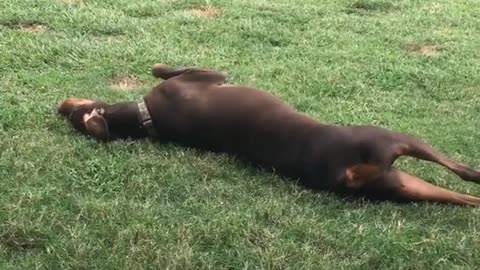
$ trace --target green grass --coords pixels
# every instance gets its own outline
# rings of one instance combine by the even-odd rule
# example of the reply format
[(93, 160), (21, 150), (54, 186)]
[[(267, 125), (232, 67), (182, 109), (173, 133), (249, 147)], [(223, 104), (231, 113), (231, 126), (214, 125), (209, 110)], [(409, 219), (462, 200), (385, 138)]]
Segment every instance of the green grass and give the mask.
[[(153, 62), (186, 66), (195, 65), (228, 71), (232, 82), (260, 88), (275, 94), (312, 116), (326, 122), (350, 124), (375, 124), (420, 136), (450, 156), (475, 166), (479, 166), (480, 65), (480, 5), (474, 0), (395, 1), (379, 0), (275, 0), (155, 0), (2, 0), (0, 7), (0, 269), (430, 269), (477, 269), (480, 264), (480, 209), (430, 204), (371, 203), (358, 200), (344, 200), (331, 194), (305, 191), (269, 173), (255, 170), (228, 156), (211, 154), (169, 145), (158, 145), (147, 141), (120, 141), (103, 146), (76, 133), (54, 113), (54, 106), (65, 98), (73, 96), (113, 101), (138, 100), (157, 82), (148, 73)], [(463, 192), (480, 194), (479, 186), (463, 182), (445, 170), (431, 164), (403, 159), (399, 166), (436, 184)], [(128, 75), (137, 76), (142, 85), (131, 91), (112, 90), (111, 82)], [(224, 12), (218, 18), (200, 18), (190, 15), (188, 9), (212, 7)], [(32, 24), (43, 25), (43, 31), (28, 33), (23, 29)]]

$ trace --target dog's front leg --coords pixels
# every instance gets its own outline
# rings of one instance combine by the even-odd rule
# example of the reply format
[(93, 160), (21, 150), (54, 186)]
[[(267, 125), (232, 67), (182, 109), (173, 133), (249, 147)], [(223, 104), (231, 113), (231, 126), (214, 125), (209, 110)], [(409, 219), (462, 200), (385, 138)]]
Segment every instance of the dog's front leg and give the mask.
[(215, 84), (220, 84), (225, 82), (227, 78), (227, 74), (217, 71), (211, 70), (194, 67), (188, 68), (175, 68), (168, 65), (162, 64), (155, 64), (152, 68), (152, 75), (157, 78), (161, 78), (165, 80), (178, 76), (183, 75), (185, 80), (192, 81), (205, 82)]

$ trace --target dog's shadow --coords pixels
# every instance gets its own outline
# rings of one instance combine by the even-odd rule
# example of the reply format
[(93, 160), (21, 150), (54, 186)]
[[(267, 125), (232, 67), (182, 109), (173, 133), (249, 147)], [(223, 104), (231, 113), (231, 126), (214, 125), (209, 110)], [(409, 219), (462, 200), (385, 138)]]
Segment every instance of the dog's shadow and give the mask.
[[(352, 193), (348, 191), (331, 191), (313, 188), (303, 184), (300, 180), (287, 177), (274, 172), (273, 170), (265, 168), (235, 154), (216, 151), (212, 151), (208, 149), (202, 149), (194, 148), (179, 144), (170, 142), (162, 142), (155, 139), (147, 138), (145, 139), (122, 139), (116, 141), (123, 141), (128, 144), (139, 143), (155, 146), (156, 151), (162, 152), (166, 149), (169, 151), (183, 151), (187, 150), (193, 154), (205, 158), (210, 155), (223, 156), (228, 163), (228, 166), (232, 166), (236, 171), (249, 171), (249, 175), (258, 179), (262, 178), (261, 183), (265, 185), (278, 186), (278, 189), (287, 188), (293, 192), (300, 190), (315, 195), (326, 195), (324, 196), (313, 196), (316, 200), (320, 200), (326, 196), (344, 202), (347, 209), (353, 206), (380, 205), (387, 203), (393, 203), (401, 205), (405, 205), (414, 204), (410, 201), (404, 200), (386, 194), (377, 192), (361, 191), (356, 193)], [(92, 147), (105, 149), (107, 150), (112, 148), (111, 143), (106, 143), (98, 142), (94, 139), (74, 131), (61, 128), (65, 122), (56, 120), (48, 123), (48, 129), (57, 133), (59, 132), (63, 135), (77, 135), (91, 141)]]
[(212, 151), (207, 149), (198, 149), (174, 143), (167, 143), (165, 144), (157, 144), (156, 150), (161, 151), (166, 147), (170, 149), (186, 150), (190, 151), (193, 155), (200, 156), (204, 158), (211, 155), (220, 156), (222, 160), (227, 161), (229, 166), (233, 167), (235, 171), (247, 171), (251, 177), (256, 178), (255, 181), (261, 181), (262, 185), (276, 186), (280, 190), (285, 187), (293, 192), (298, 191), (303, 191), (315, 195), (326, 195), (324, 196), (312, 196), (319, 200), (323, 197), (328, 196), (349, 204), (349, 209), (352, 204), (359, 205), (381, 205), (387, 203), (395, 203), (401, 205), (406, 205), (413, 204), (411, 201), (393, 196), (391, 194), (379, 192), (374, 190), (363, 190), (353, 193), (351, 191), (341, 190), (332, 191), (310, 187), (298, 179), (292, 178), (276, 173), (274, 170), (263, 167), (237, 155), (236, 154)]

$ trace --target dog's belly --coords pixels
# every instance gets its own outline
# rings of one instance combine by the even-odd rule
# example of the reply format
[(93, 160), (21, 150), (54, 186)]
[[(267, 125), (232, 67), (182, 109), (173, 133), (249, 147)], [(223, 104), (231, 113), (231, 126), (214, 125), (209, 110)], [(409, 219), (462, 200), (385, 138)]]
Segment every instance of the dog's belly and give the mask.
[(197, 121), (198, 125), (187, 132), (186, 145), (218, 152), (224, 152), (236, 155), (266, 169), (273, 169), (278, 173), (285, 176), (299, 178), (304, 176), (304, 172), (303, 155), (308, 143), (311, 129), (317, 125), (310, 120), (305, 118), (298, 114), (283, 113), (277, 114), (263, 114), (259, 112), (255, 113), (248, 112), (243, 114), (230, 114), (226, 113), (222, 115), (204, 119)]
[(274, 96), (254, 89), (230, 86), (216, 87), (206, 89), (196, 88), (182, 88), (161, 97), (166, 104), (158, 107), (158, 117), (163, 117), (161, 130), (168, 131), (172, 140), (183, 145), (217, 152), (224, 152), (237, 155), (253, 163), (291, 177), (302, 177), (305, 170), (302, 162), (302, 156), (306, 142), (309, 138), (310, 131), (318, 126), (318, 122), (298, 112), (291, 106)]

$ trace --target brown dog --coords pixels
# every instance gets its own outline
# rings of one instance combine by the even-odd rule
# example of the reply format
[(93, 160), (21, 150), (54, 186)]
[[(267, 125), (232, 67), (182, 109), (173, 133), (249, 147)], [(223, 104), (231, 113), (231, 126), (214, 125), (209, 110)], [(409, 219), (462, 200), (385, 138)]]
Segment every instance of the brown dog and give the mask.
[(231, 153), (266, 168), (272, 168), (282, 175), (298, 180), (304, 186), (315, 189), (364, 194), (383, 199), (414, 201), (429, 201), (467, 205), (480, 205), (480, 198), (454, 192), (435, 186), (391, 166), (399, 156), (406, 155), (441, 164), (466, 181), (480, 182), (480, 172), (449, 159), (414, 137), (371, 126), (335, 126), (323, 124), (299, 112), (279, 99), (267, 93), (254, 89), (226, 84), (226, 75), (217, 71), (195, 68), (175, 69), (169, 66), (156, 64), (152, 71), (154, 76), (165, 80), (154, 88), (140, 103), (131, 102), (114, 104), (82, 99), (69, 99), (61, 103), (58, 108), (59, 113), (68, 117), (75, 129), (103, 141), (129, 137), (133, 138), (154, 137), (161, 142), (171, 142), (212, 151)]

